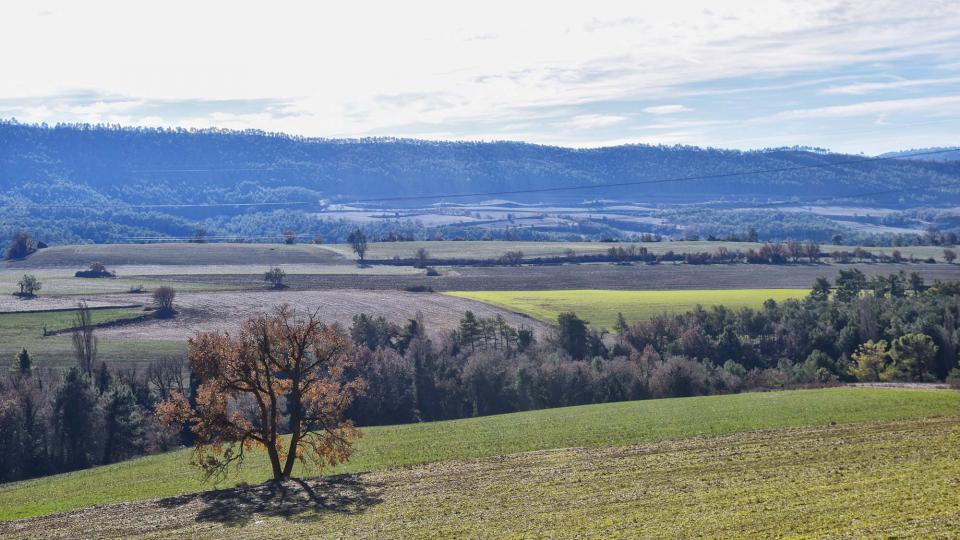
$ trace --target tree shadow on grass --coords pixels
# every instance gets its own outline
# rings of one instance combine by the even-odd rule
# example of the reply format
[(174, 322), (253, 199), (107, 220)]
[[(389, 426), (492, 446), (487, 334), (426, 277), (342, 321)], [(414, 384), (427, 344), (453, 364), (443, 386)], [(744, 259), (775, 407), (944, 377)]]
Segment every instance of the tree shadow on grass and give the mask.
[(271, 481), (257, 486), (218, 490), (160, 500), (160, 506), (171, 508), (196, 502), (201, 506), (196, 517), (196, 522), (214, 522), (229, 526), (244, 526), (258, 517), (279, 517), (299, 521), (316, 521), (331, 513), (348, 514), (362, 513), (369, 507), (382, 502), (380, 485), (364, 480), (360, 475), (340, 475), (308, 479), (291, 479), (283, 482)]

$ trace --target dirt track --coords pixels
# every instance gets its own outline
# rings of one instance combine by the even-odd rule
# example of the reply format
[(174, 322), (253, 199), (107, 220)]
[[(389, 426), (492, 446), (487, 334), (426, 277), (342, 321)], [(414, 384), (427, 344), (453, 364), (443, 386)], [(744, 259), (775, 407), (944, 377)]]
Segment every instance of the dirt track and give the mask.
[[(102, 329), (99, 333), (101, 338), (158, 341), (183, 341), (198, 331), (224, 330), (235, 331), (243, 320), (286, 303), (297, 309), (317, 311), (326, 322), (338, 322), (348, 327), (354, 314), (363, 313), (385, 317), (390, 321), (401, 323), (421, 312), (429, 332), (436, 334), (454, 329), (465, 311), (470, 310), (479, 316), (488, 317), (502, 314), (511, 325), (527, 327), (542, 335), (550, 327), (533, 319), (478, 302), (435, 294), (392, 291), (345, 290), (327, 291), (286, 291), (216, 292), (184, 293), (177, 295), (176, 304), (180, 314), (172, 320), (158, 320), (136, 325)], [(146, 295), (139, 295), (142, 303), (150, 303)], [(132, 294), (121, 296), (129, 303)]]
[(80, 301), (85, 301), (90, 308), (121, 307), (129, 306), (134, 303), (128, 297), (125, 302), (122, 298), (117, 298), (113, 301), (105, 301), (83, 297), (62, 296), (58, 297), (50, 296), (38, 296), (28, 299), (24, 299), (11, 295), (7, 296), (3, 295), (0, 299), (0, 312), (33, 312), (72, 309), (76, 308)]

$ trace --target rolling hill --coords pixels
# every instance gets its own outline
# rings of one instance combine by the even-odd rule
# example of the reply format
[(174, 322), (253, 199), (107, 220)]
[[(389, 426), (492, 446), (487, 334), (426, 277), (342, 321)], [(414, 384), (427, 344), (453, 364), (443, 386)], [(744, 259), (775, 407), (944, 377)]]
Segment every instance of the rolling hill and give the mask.
[(21, 539), (124, 538), (363, 538), (662, 538), (777, 538), (781, 537), (950, 538), (960, 533), (960, 516), (954, 511), (960, 499), (953, 479), (960, 470), (960, 451), (955, 443), (960, 427), (956, 417), (861, 424), (780, 429), (603, 448), (571, 448), (533, 451), (479, 459), (459, 460), (363, 473), (259, 485), (136, 502), (107, 505), (9, 523), (0, 522), (0, 534)]
[[(310, 139), (270, 133), (211, 130), (134, 129), (80, 125), (37, 126), (0, 122), (0, 201), (5, 229), (28, 228), (53, 241), (103, 241), (140, 236), (190, 236), (200, 225), (219, 235), (239, 231), (246, 235), (278, 235), (284, 226), (302, 233), (312, 229), (326, 207), (320, 202), (349, 203), (364, 200), (373, 205), (385, 198), (449, 195), (510, 191), (515, 202), (583, 204), (587, 200), (608, 199), (641, 201), (650, 204), (763, 201), (796, 197), (877, 194), (850, 202), (900, 208), (947, 204), (960, 193), (956, 180), (960, 163), (945, 161), (893, 160), (852, 164), (861, 157), (795, 149), (750, 151), (635, 145), (580, 150), (512, 142), (438, 142), (386, 139), (340, 140)], [(341, 239), (350, 226), (331, 223), (322, 229), (325, 235)], [(432, 204), (434, 200), (392, 201), (391, 205)], [(683, 179), (708, 175), (715, 178), (661, 183), (662, 179)], [(456, 197), (453, 202), (475, 202), (488, 197)], [(765, 174), (737, 175), (755, 170), (776, 170)], [(617, 187), (578, 188), (620, 183)]]

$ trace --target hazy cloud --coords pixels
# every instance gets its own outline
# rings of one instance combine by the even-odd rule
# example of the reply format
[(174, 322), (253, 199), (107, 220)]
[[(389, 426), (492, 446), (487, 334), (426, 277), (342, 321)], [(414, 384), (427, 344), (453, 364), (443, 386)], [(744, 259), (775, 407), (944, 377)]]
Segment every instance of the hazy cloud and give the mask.
[(663, 105), (647, 107), (642, 111), (650, 114), (663, 115), (672, 114), (691, 111), (691, 109), (683, 105), (676, 104), (672, 105)]
[[(960, 114), (944, 88), (960, 81), (955, 70), (960, 53), (960, 12), (951, 2), (890, 0), (727, 2), (632, 3), (610, 0), (581, 3), (545, 3), (493, 0), (476, 5), (427, 0), (410, 3), (278, 3), (267, 9), (250, 1), (84, 2), (47, 0), (42, 8), (55, 14), (41, 18), (29, 3), (0, 3), (0, 49), (18, 53), (4, 56), (4, 77), (0, 79), (0, 116), (39, 122), (63, 121), (252, 128), (328, 137), (377, 135), (492, 139), (509, 138), (576, 145), (646, 142), (752, 146), (803, 144), (854, 151), (943, 144), (960, 138)], [(957, 123), (910, 129), (911, 115), (957, 115)], [(697, 122), (672, 129), (643, 126), (640, 113)], [(876, 95), (871, 102), (849, 103), (859, 95)]]
[(858, 83), (846, 85), (828, 87), (820, 92), (824, 94), (836, 94), (861, 95), (880, 91), (893, 90), (905, 88), (950, 84), (956, 84), (960, 83), (960, 77), (955, 77), (951, 78), (927, 79), (907, 79), (884, 82)]
[(580, 115), (575, 116), (569, 121), (569, 125), (577, 129), (586, 129), (611, 126), (622, 123), (628, 119), (625, 116), (590, 114)]

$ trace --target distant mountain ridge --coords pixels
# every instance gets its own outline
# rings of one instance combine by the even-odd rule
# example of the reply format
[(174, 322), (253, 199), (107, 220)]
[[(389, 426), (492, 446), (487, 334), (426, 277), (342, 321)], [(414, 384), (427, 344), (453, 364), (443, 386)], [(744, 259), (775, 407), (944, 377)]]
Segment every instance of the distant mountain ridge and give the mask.
[[(591, 149), (574, 149), (509, 142), (434, 142), (398, 139), (322, 140), (253, 132), (124, 129), (89, 126), (45, 127), (0, 123), (0, 185), (8, 191), (29, 182), (61, 182), (78, 194), (94, 198), (98, 195), (130, 204), (157, 204), (203, 202), (258, 202), (312, 197), (346, 201), (359, 198), (517, 190), (655, 180), (847, 161), (857, 156), (784, 150), (742, 152), (691, 147), (625, 146)], [(913, 199), (941, 191), (934, 186), (956, 178), (957, 166), (887, 161), (728, 178), (577, 192), (574, 200), (602, 196), (703, 200), (725, 197), (810, 196), (846, 195), (876, 188), (914, 187)], [(531, 198), (540, 201), (570, 196), (546, 193)]]
[[(911, 159), (925, 161), (960, 161), (960, 146), (950, 146), (946, 147), (934, 147), (913, 149), (886, 153), (877, 157), (902, 157), (905, 159)], [(933, 154), (930, 152), (938, 152)]]
[[(887, 160), (802, 168), (864, 159), (858, 156), (792, 149), (752, 151), (637, 145), (590, 149), (576, 149), (511, 142), (437, 142), (402, 139), (328, 140), (249, 131), (126, 128), (82, 125), (39, 126), (0, 121), (0, 202), (4, 228), (26, 227), (60, 231), (75, 240), (112, 238), (122, 235), (189, 234), (200, 220), (226, 220), (243, 217), (245, 231), (268, 227), (267, 215), (277, 211), (277, 206), (202, 206), (212, 204), (297, 203), (283, 214), (308, 216), (323, 209), (321, 202), (348, 203), (360, 200), (533, 190), (537, 192), (471, 199), (505, 198), (520, 203), (581, 203), (587, 200), (607, 199), (659, 204), (784, 200), (789, 198), (834, 197), (883, 192), (860, 200), (844, 200), (844, 204), (867, 204), (898, 208), (960, 204), (960, 161)], [(384, 207), (470, 201), (471, 198), (441, 197), (384, 203)], [(739, 175), (735, 173), (771, 169), (779, 172)]]

